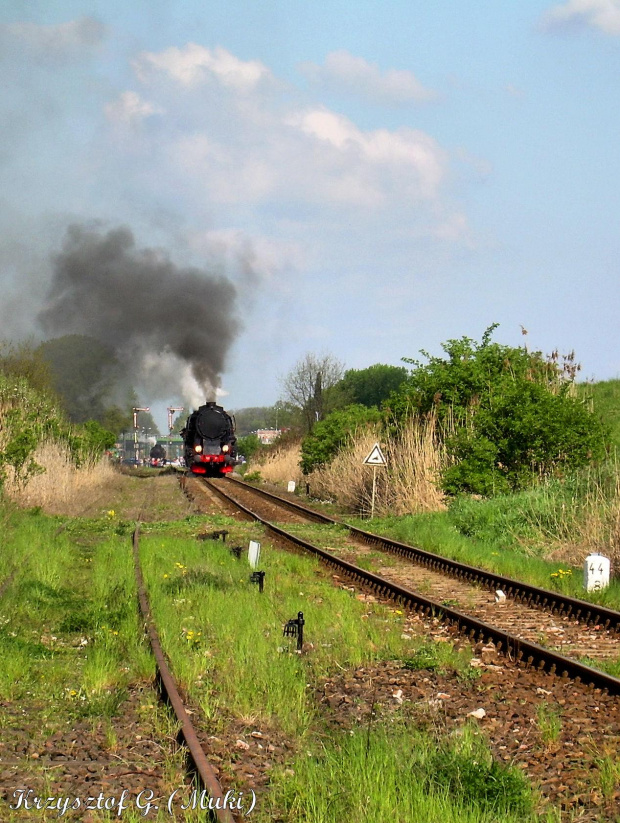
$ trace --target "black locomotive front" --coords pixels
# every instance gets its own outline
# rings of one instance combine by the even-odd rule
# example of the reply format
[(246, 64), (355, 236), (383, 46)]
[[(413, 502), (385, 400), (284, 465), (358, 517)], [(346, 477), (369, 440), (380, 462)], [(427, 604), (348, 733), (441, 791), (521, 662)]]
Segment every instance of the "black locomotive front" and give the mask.
[(181, 433), (184, 439), (184, 454), (186, 467), (193, 473), (209, 476), (218, 476), (232, 472), (236, 463), (236, 441), (234, 420), (222, 407), (213, 402), (209, 402), (200, 407), (189, 416), (186, 426)]

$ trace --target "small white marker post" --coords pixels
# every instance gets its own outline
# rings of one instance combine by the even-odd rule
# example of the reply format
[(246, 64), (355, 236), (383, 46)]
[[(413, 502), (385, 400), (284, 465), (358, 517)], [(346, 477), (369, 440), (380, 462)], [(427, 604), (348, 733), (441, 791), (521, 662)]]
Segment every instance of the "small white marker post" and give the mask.
[(363, 464), (373, 466), (373, 483), (371, 509), (371, 520), (374, 516), (374, 514), (376, 491), (376, 470), (377, 466), (386, 466), (387, 462), (380, 448), (379, 443), (376, 443), (371, 451), (364, 460)]
[(261, 545), (259, 542), (251, 540), (249, 544), (248, 558), (251, 568), (255, 570), (257, 569), (260, 557), (260, 553)]
[(610, 559), (595, 552), (587, 557), (584, 562), (584, 587), (588, 592), (593, 591), (599, 591), (608, 587), (610, 580)]

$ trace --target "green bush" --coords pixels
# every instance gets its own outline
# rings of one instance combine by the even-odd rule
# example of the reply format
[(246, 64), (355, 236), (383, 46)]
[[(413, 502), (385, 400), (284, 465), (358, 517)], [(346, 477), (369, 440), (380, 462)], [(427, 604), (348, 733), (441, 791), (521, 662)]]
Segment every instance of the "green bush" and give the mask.
[(442, 486), (450, 494), (465, 492), (489, 496), (527, 488), (539, 478), (577, 468), (605, 455), (606, 433), (600, 421), (589, 411), (587, 399), (573, 396), (574, 369), (569, 375), (552, 360), (545, 359), (540, 352), (531, 353), (524, 349), (491, 343), (494, 324), (485, 333), (480, 344), (466, 337), (443, 344), (445, 358), (427, 356), (427, 365), (405, 359), (415, 367), (403, 388), (390, 398), (390, 410), (397, 423), (413, 413), (437, 415), (452, 463), (442, 473)]
[(238, 438), (237, 443), (237, 448), (238, 454), (242, 455), (249, 461), (261, 447), (261, 442), (256, 434), (251, 434), (247, 436)]
[(358, 403), (333, 412), (315, 424), (311, 433), (302, 440), (301, 452), (302, 456), (300, 464), (304, 474), (308, 474), (314, 469), (330, 462), (336, 454), (346, 443), (352, 434), (358, 429), (381, 420), (381, 415), (376, 408), (368, 408)]

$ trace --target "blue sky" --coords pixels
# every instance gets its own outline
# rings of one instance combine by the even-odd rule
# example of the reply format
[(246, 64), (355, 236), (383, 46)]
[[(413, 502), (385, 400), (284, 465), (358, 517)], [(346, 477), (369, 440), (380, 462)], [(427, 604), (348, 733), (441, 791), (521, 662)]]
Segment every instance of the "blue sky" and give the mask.
[[(161, 248), (177, 264), (221, 272), (237, 284), (243, 329), (229, 353), (221, 384), (230, 408), (275, 403), (280, 379), (308, 351), (333, 354), (351, 369), (416, 355), (421, 347), (436, 354), (443, 340), (466, 335), (479, 339), (489, 324), (500, 322), (495, 340), (521, 345), (521, 325), (528, 329), (528, 345), (546, 352), (575, 350), (585, 377), (603, 379), (620, 376), (619, 290), (620, 260), (620, 0), (489, 2), (228, 2), (5, 0), (0, 9), (0, 55), (4, 80), (0, 96), (0, 266), (4, 294), (3, 335), (38, 334), (35, 318), (49, 282), (50, 257), (61, 248), (67, 225), (129, 226), (139, 248)], [(171, 379), (169, 402), (181, 390)]]

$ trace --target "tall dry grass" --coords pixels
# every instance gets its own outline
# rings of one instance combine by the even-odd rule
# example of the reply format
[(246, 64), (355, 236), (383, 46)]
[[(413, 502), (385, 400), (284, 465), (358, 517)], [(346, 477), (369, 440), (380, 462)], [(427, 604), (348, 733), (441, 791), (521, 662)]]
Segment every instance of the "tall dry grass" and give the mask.
[(4, 491), (6, 496), (22, 507), (40, 507), (48, 514), (78, 515), (83, 513), (100, 493), (103, 484), (112, 481), (116, 473), (107, 459), (103, 458), (96, 463), (77, 468), (72, 460), (68, 448), (51, 440), (40, 445), (33, 454), (33, 460), (45, 470), (31, 477), (25, 482), (17, 477), (12, 467), (8, 468)]
[[(373, 469), (363, 465), (363, 461), (378, 440), (378, 427), (372, 427), (355, 433), (351, 436), (349, 444), (337, 454), (331, 463), (324, 467), (315, 470), (305, 479), (309, 482), (312, 496), (336, 502), (345, 509), (354, 513), (370, 510), (372, 497), (372, 483)], [(383, 469), (378, 469), (379, 497), (383, 488)]]
[(301, 447), (300, 443), (294, 443), (283, 447), (263, 458), (257, 466), (263, 480), (276, 484), (288, 483), (288, 481), (293, 480), (297, 483), (301, 483), (303, 476), (299, 465), (301, 458)]
[(395, 435), (383, 438), (382, 449), (388, 466), (375, 468), (362, 463), (376, 442), (382, 440), (379, 426), (364, 429), (353, 434), (347, 447), (341, 450), (330, 464), (311, 473), (308, 478), (313, 495), (333, 500), (347, 510), (364, 515), (371, 514), (373, 475), (376, 475), (375, 514), (379, 516), (398, 515), (437, 510), (445, 508), (444, 495), (438, 484), (439, 475), (448, 458), (436, 435), (436, 419), (432, 417), (425, 419), (413, 418)]
[(575, 484), (562, 493), (552, 485), (542, 486), (536, 495), (542, 502), (538, 510), (528, 514), (530, 521), (551, 544), (557, 543), (559, 547), (553, 554), (569, 562), (580, 565), (585, 552), (598, 551), (611, 559), (614, 569), (620, 569), (620, 465), (617, 456), (600, 467), (594, 467), (580, 474)]

